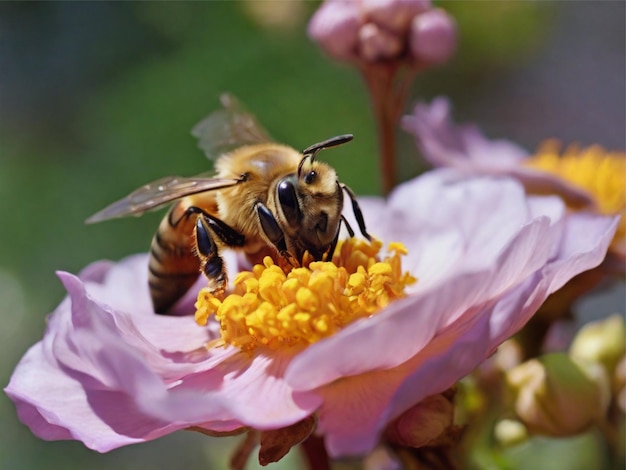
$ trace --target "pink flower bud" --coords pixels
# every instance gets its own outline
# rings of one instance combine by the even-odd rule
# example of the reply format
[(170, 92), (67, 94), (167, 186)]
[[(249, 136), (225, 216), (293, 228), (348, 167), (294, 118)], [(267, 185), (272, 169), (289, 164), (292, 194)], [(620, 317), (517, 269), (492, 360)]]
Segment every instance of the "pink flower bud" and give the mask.
[(399, 55), (402, 49), (402, 41), (398, 36), (383, 29), (372, 23), (366, 23), (359, 31), (359, 51), (362, 58), (368, 61), (373, 61), (391, 59)]
[(409, 40), (411, 52), (417, 60), (429, 63), (444, 63), (451, 57), (456, 48), (456, 24), (453, 18), (443, 10), (436, 8), (418, 15), (412, 20)]
[(365, 16), (368, 20), (381, 26), (394, 33), (401, 34), (407, 31), (414, 16), (424, 12), (430, 8), (431, 4), (430, 0), (363, 0), (362, 5)]
[(352, 1), (327, 1), (319, 8), (311, 19), (308, 28), (309, 37), (315, 41), (330, 55), (339, 60), (346, 60), (355, 59), (358, 39), (358, 32), (361, 25), (361, 16), (358, 2)]
[(399, 445), (417, 448), (422, 447), (442, 439), (448, 431), (454, 433), (453, 425), (454, 415), (454, 405), (452, 399), (444, 393), (428, 397), (405, 412), (387, 427), (387, 437), (389, 441)]

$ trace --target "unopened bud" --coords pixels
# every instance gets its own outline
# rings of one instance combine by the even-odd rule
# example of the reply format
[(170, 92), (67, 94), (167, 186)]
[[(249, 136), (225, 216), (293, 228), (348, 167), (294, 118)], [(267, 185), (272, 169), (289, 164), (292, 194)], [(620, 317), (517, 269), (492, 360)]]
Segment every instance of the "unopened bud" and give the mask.
[(591, 322), (582, 327), (575, 337), (570, 347), (570, 356), (577, 359), (598, 362), (605, 366), (609, 374), (613, 374), (616, 366), (626, 351), (626, 333), (622, 316), (617, 314), (602, 320)]
[(501, 344), (494, 355), (494, 360), (497, 368), (503, 371), (507, 371), (520, 364), (522, 361), (523, 354), (522, 349), (517, 340), (513, 339), (509, 339)]
[(453, 427), (454, 407), (452, 400), (442, 394), (438, 394), (426, 398), (418, 404), (409, 409), (389, 425), (387, 429), (387, 438), (392, 443), (415, 448), (419, 448), (441, 440), (445, 432)]
[(402, 50), (402, 43), (399, 37), (383, 29), (372, 23), (366, 23), (359, 31), (359, 46), (360, 56), (364, 59), (368, 61), (386, 60), (394, 58), (399, 55)]
[(497, 441), (503, 446), (513, 446), (525, 442), (528, 438), (528, 433), (525, 425), (521, 421), (510, 419), (503, 419), (496, 423), (494, 430), (494, 435)]
[(453, 18), (443, 10), (436, 8), (418, 15), (412, 20), (409, 40), (411, 52), (414, 58), (420, 61), (432, 64), (438, 64), (446, 62), (452, 55), (456, 48), (457, 41), (456, 28), (456, 24)]
[(333, 1), (322, 4), (310, 21), (308, 28), (309, 37), (315, 41), (331, 56), (340, 60), (347, 60), (356, 59), (356, 55), (358, 40), (358, 32), (361, 25), (361, 16), (358, 3), (351, 1)]
[(413, 18), (418, 14), (424, 12), (430, 8), (431, 4), (430, 0), (362, 0), (363, 13), (368, 20), (373, 22), (396, 34), (406, 33)]
[(506, 375), (506, 379), (514, 396), (514, 411), (531, 433), (540, 434), (557, 437), (570, 436), (582, 432), (604, 416), (608, 407), (610, 396), (608, 377), (604, 368), (596, 363), (575, 360), (563, 353), (554, 353), (530, 360), (509, 371)]

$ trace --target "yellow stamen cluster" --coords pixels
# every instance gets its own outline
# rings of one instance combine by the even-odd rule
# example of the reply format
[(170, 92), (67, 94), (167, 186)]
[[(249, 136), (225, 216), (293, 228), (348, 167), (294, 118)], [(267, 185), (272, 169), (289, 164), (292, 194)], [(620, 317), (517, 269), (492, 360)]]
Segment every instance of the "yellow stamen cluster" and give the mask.
[(215, 315), (221, 326), (221, 336), (223, 344), (230, 344), (250, 352), (259, 345), (275, 349), (292, 346), (305, 346), (335, 333), (343, 327), (357, 319), (370, 316), (396, 299), (404, 296), (405, 287), (414, 283), (416, 279), (401, 269), (401, 256), (407, 253), (406, 248), (400, 243), (389, 244), (389, 256), (380, 261), (377, 256), (383, 244), (378, 241), (370, 242), (349, 238), (338, 246), (332, 262), (312, 261), (308, 267), (293, 268), (287, 274), (269, 257), (264, 258), (264, 264), (254, 266), (253, 270), (239, 273), (234, 282), (234, 292), (222, 299), (210, 292), (208, 287), (200, 291), (196, 305), (196, 322), (205, 326), (210, 316)]
[(536, 154), (524, 162), (530, 167), (553, 174), (586, 191), (592, 196), (599, 210), (604, 214), (622, 214), (622, 218), (617, 232), (615, 236), (616, 241), (623, 240), (626, 235), (626, 152), (608, 152), (598, 145), (581, 149), (576, 146), (569, 147), (562, 155), (559, 151), (560, 147), (557, 141), (547, 141), (538, 150)]

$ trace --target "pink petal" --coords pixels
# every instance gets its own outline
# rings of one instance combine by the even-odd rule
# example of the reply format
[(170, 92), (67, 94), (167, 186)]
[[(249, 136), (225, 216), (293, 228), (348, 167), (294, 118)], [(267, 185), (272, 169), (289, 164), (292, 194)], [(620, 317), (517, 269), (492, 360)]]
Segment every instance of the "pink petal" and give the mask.
[[(168, 420), (181, 420), (189, 422), (207, 421), (203, 426), (212, 429), (215, 415), (209, 411), (217, 400), (227, 409), (228, 419), (256, 429), (275, 429), (293, 424), (312, 414), (321, 404), (320, 398), (317, 394), (305, 392), (295, 392), (284, 379), (284, 370), (291, 359), (289, 355), (270, 355), (258, 354), (251, 356), (246, 353), (237, 352), (219, 366), (187, 377), (172, 391), (168, 401), (162, 401), (158, 407), (151, 406), (148, 412)], [(219, 422), (214, 426), (219, 428)]]
[(559, 289), (574, 276), (588, 269), (598, 266), (604, 259), (620, 220), (620, 216), (606, 217), (593, 213), (576, 212), (570, 215), (567, 220), (567, 226), (564, 231), (558, 252), (553, 262), (548, 265), (546, 269), (551, 280), (550, 291), (553, 292)]
[(503, 140), (490, 141), (486, 139), (476, 126), (467, 124), (463, 125), (456, 125), (452, 120), (450, 103), (446, 98), (438, 97), (429, 105), (422, 103), (417, 104), (412, 115), (404, 116), (401, 121), (401, 127), (416, 138), (416, 142), (424, 157), (432, 164), (436, 166), (455, 166), (459, 168), (468, 169), (478, 165), (482, 167), (506, 168), (518, 164), (520, 160), (528, 155), (524, 149), (510, 142)]
[(57, 364), (49, 359), (43, 350), (42, 343), (38, 343), (30, 349), (17, 366), (5, 391), (16, 405), (20, 419), (29, 426), (35, 435), (45, 440), (74, 439), (83, 441), (87, 447), (102, 452), (130, 444), (150, 440), (173, 431), (164, 422), (145, 416), (128, 406), (128, 399), (123, 394), (101, 390), (86, 390), (79, 381), (67, 374), (61, 373)]

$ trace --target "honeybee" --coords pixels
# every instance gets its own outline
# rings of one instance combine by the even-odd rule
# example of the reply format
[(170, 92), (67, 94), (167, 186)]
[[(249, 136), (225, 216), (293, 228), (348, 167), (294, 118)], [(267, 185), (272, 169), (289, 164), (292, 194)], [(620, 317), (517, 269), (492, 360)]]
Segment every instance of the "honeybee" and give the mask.
[(167, 177), (147, 184), (87, 219), (88, 223), (143, 213), (171, 202), (173, 206), (162, 220), (152, 240), (149, 264), (149, 288), (155, 312), (166, 315), (195, 282), (200, 273), (205, 275), (212, 291), (223, 291), (227, 284), (227, 274), (220, 250), (230, 248), (243, 251), (252, 264), (260, 263), (268, 255), (283, 264), (299, 266), (307, 253), (315, 260), (331, 259), (338, 240), (342, 222), (352, 237), (354, 232), (342, 214), (345, 192), (351, 200), (354, 215), (363, 236), (369, 239), (362, 214), (353, 192), (338, 180), (335, 170), (327, 164), (315, 159), (320, 151), (352, 141), (353, 135), (340, 135), (310, 146), (301, 152), (273, 141), (252, 114), (244, 110), (233, 96), (225, 94), (220, 97), (223, 108), (209, 115), (192, 129), (192, 134), (198, 138), (198, 145), (215, 164), (215, 176)]

